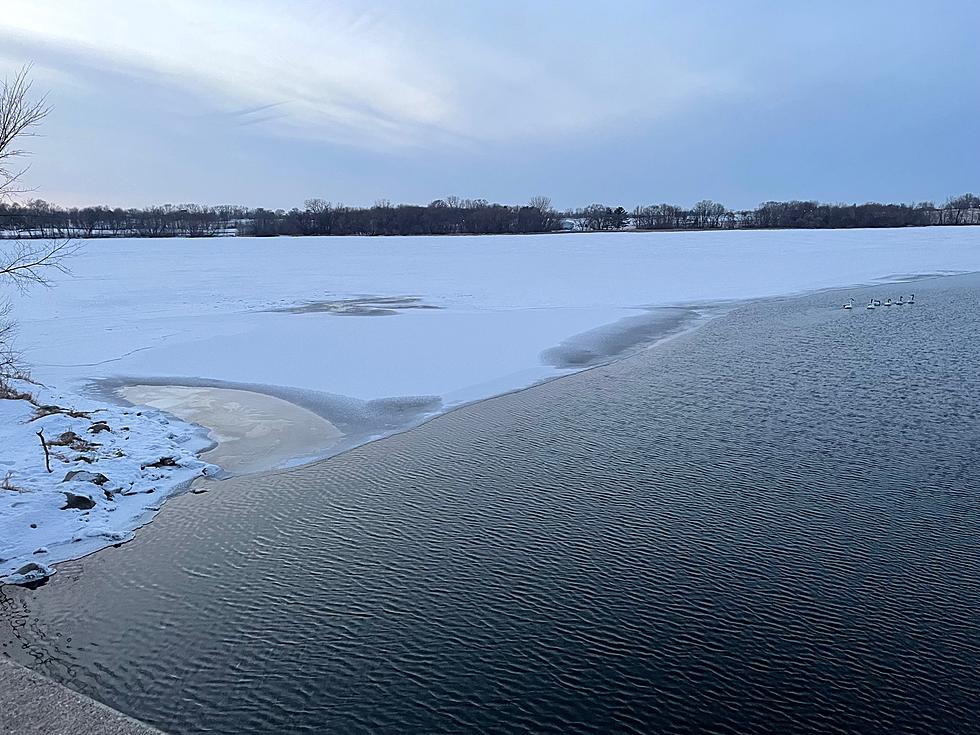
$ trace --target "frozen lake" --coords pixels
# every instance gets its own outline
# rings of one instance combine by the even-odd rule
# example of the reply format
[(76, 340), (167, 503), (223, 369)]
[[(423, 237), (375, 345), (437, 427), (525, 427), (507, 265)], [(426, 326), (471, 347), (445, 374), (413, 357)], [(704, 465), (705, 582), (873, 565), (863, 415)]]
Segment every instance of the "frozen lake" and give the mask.
[[(15, 313), (21, 325), (20, 344), (38, 379), (72, 391), (104, 379), (106, 385), (172, 383), (258, 390), (312, 408), (350, 437), (378, 436), (460, 404), (520, 388), (609, 358), (684, 329), (737, 301), (826, 288), (904, 279), (916, 275), (980, 270), (980, 227), (927, 229), (686, 233), (627, 233), (480, 237), (89, 240), (54, 287), (16, 300)], [(855, 297), (896, 295), (908, 288), (855, 290)]]

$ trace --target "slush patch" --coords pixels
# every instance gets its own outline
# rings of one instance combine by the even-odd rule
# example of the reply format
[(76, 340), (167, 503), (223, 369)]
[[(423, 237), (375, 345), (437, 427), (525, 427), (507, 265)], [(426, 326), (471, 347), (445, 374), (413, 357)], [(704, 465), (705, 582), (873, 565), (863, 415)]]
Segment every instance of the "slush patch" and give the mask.
[(421, 298), (417, 297), (402, 296), (400, 297), (361, 297), (342, 299), (313, 301), (297, 305), (272, 309), (270, 311), (281, 313), (303, 314), (310, 313), (326, 313), (341, 316), (385, 316), (398, 314), (400, 311), (412, 309), (439, 309), (440, 307), (423, 303)]

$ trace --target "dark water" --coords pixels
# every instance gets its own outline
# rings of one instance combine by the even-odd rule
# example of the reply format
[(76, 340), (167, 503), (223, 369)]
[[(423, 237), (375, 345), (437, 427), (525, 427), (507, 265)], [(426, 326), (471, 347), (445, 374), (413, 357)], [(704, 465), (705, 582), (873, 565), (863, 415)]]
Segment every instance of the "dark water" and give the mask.
[[(0, 589), (0, 651), (173, 733), (439, 732), (978, 732), (980, 680), (980, 278), (967, 276), (915, 283), (917, 305), (872, 311), (837, 309), (846, 294), (832, 293), (746, 306), (690, 335), (628, 360), (453, 413), (413, 431), (289, 473), (228, 481), (209, 493), (176, 498), (132, 544), (67, 565), (41, 590)], [(875, 288), (881, 298), (908, 288)], [(860, 303), (871, 291), (852, 291)]]

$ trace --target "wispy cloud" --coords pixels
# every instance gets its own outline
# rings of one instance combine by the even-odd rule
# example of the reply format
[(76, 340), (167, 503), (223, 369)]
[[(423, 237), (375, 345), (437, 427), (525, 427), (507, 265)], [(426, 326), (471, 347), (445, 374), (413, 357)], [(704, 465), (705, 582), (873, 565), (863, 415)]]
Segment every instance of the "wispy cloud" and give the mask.
[(445, 124), (451, 113), (439, 93), (440, 83), (369, 18), (338, 5), (312, 18), (287, 3), (268, 4), (174, 0), (150, 5), (92, 0), (82, 6), (72, 2), (12, 2), (5, 5), (1, 26), (6, 33), (49, 44), (93, 64), (134, 75), (148, 75), (196, 93), (205, 105), (255, 107), (278, 104), (289, 123), (319, 130), (327, 139), (395, 139), (399, 133), (410, 137), (415, 127)]
[[(635, 49), (605, 48), (606, 63), (592, 53), (577, 53), (595, 40), (531, 31), (525, 44), (505, 44), (476, 27), (450, 29), (412, 4), (365, 11), (345, 2), (284, 2), (172, 0), (150, 4), (97, 0), (80, 4), (70, 0), (5, 0), (0, 34), (49, 47), (89, 65), (173, 85), (193, 93), (204, 108), (275, 109), (275, 115), (246, 115), (237, 124), (269, 124), (292, 134), (373, 147), (410, 146), (434, 142), (502, 140), (580, 132), (617, 118), (663, 115), (694, 97), (734, 86), (730, 74), (694, 70), (650, 47), (637, 58)], [(643, 92), (656, 82), (656, 96)]]

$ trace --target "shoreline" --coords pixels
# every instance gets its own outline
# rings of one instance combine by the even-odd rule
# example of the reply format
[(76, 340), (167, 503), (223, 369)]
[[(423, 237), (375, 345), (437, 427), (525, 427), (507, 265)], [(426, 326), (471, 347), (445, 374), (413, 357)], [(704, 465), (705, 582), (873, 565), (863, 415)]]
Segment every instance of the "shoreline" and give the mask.
[(177, 239), (207, 240), (220, 240), (242, 238), (278, 239), (333, 238), (409, 239), (414, 238), (489, 238), (513, 236), (530, 237), (540, 237), (560, 235), (646, 235), (671, 234), (783, 232), (825, 232), (829, 231), (868, 232), (895, 230), (954, 229), (980, 227), (980, 222), (905, 224), (855, 227), (847, 226), (805, 227), (684, 227), (639, 229), (635, 227), (626, 227), (618, 229), (575, 229), (563, 228), (547, 230), (522, 232), (491, 232), (475, 233), (461, 232), (386, 234), (354, 233), (330, 234), (289, 234), (281, 233), (258, 235), (251, 233), (220, 233), (205, 235), (182, 233), (156, 235), (122, 234), (78, 234), (38, 233), (17, 231), (10, 236), (6, 230), (0, 230), (0, 240), (15, 238), (37, 240), (67, 237), (74, 240), (101, 241), (124, 239), (154, 241), (165, 241)]
[(7, 381), (16, 394), (0, 400), (0, 444), (5, 452), (0, 459), (0, 562), (0, 583), (41, 584), (56, 571), (54, 565), (126, 542), (159, 511), (166, 499), (186, 491), (197, 478), (216, 473), (219, 469), (197, 456), (212, 446), (203, 429), (151, 408), (139, 409), (114, 406), (24, 381)]
[[(692, 333), (712, 321), (753, 300), (734, 303), (718, 302), (709, 306), (678, 328), (669, 330), (650, 341), (628, 347), (622, 351), (579, 367), (554, 367), (554, 373), (529, 383), (446, 405), (433, 406), (432, 397), (424, 396), (380, 400), (398, 400), (426, 407), (399, 425), (380, 428), (375, 432), (345, 433), (335, 426), (336, 417), (330, 414), (330, 401), (317, 401), (315, 392), (282, 386), (250, 384), (195, 378), (118, 378), (90, 383), (90, 389), (99, 396), (113, 400), (122, 399), (128, 407), (136, 408), (140, 405), (125, 394), (133, 388), (150, 389), (173, 389), (190, 391), (235, 393), (247, 400), (266, 399), (311, 413), (341, 433), (327, 450), (288, 458), (284, 466), (265, 466), (246, 472), (238, 472), (215, 462), (225, 472), (207, 477), (211, 481), (219, 481), (243, 475), (276, 474), (326, 461), (368, 444), (408, 432), (453, 412), (504, 396), (521, 393), (563, 378), (604, 367)], [(211, 425), (206, 414), (195, 416), (174, 412), (176, 419), (189, 422), (207, 431), (210, 437), (216, 427)], [(636, 317), (628, 317), (585, 333), (607, 333), (609, 328)], [(202, 458), (220, 447), (221, 441), (215, 441), (215, 446), (201, 454)], [(694, 312), (690, 307), (654, 307), (663, 310), (683, 309)], [(167, 410), (153, 402), (152, 407)], [(570, 340), (581, 335), (573, 335)]]
[[(423, 412), (402, 425), (369, 435), (343, 434), (331, 449), (280, 467), (265, 467), (245, 474), (276, 474), (328, 460), (365, 445), (410, 431), (450, 413), (507, 395), (518, 394), (566, 377), (608, 366), (692, 334), (704, 326), (737, 310), (761, 302), (786, 300), (844, 292), (855, 289), (880, 288), (898, 284), (980, 274), (980, 271), (947, 271), (918, 274), (904, 274), (882, 277), (871, 282), (798, 291), (778, 296), (708, 302), (697, 306), (687, 304), (650, 307), (651, 311), (683, 309), (696, 312), (696, 316), (687, 323), (650, 341), (632, 345), (617, 353), (580, 367), (556, 368), (557, 373), (520, 386)], [(223, 390), (272, 398), (310, 412), (333, 425), (329, 411), (324, 411), (323, 404), (308, 399), (316, 392), (282, 386), (239, 383), (228, 381), (193, 378), (118, 378), (90, 383), (90, 388), (103, 396), (121, 397), (120, 392), (134, 386), (207, 390)], [(583, 334), (605, 332), (616, 325), (636, 317), (627, 317), (602, 326)], [(431, 404), (430, 396), (413, 397), (421, 404)], [(205, 422), (192, 422), (208, 431), (212, 428)], [(221, 481), (226, 476), (216, 475), (207, 479)], [(572, 341), (583, 335), (573, 335), (564, 342)], [(543, 351), (542, 355), (552, 351), (556, 347)], [(227, 476), (239, 476), (232, 472)]]
[[(97, 401), (75, 394), (56, 394), (40, 385), (46, 402), (56, 400), (71, 407), (56, 417), (83, 406), (77, 421), (86, 422), (97, 412), (114, 422), (145, 426), (155, 423), (146, 442), (127, 454), (129, 491), (103, 489), (103, 483), (116, 484), (117, 476), (107, 468), (109, 452), (123, 453), (113, 442), (83, 447), (73, 455), (59, 458), (67, 465), (85, 459), (85, 474), (65, 487), (47, 475), (36, 473), (28, 495), (36, 507), (9, 514), (0, 525), (9, 544), (0, 548), (0, 583), (39, 587), (58, 571), (54, 565), (83, 558), (109, 547), (125, 544), (162, 509), (166, 499), (186, 493), (200, 483), (249, 475), (273, 474), (322, 462), (372, 442), (406, 432), (456, 410), (609, 364), (699, 328), (716, 316), (688, 309), (695, 316), (679, 328), (673, 323), (653, 338), (579, 368), (551, 368), (552, 374), (542, 379), (445, 405), (438, 397), (415, 397), (361, 401), (332, 396), (310, 402), (311, 392), (279, 386), (253, 386), (197, 379), (117, 379), (89, 382), (89, 391)], [(72, 528), (36, 541), (16, 527), (36, 517), (44, 520), (30, 522), (32, 532), (55, 521)], [(360, 428), (349, 434), (324, 415), (325, 410), (340, 408), (347, 422)], [(300, 453), (292, 440), (312, 430), (314, 442), (329, 441), (328, 451), (307, 444)], [(135, 496), (144, 499), (129, 514), (117, 515), (116, 501), (123, 495), (131, 506)], [(82, 436), (89, 427), (65, 424), (48, 433), (56, 436), (69, 432)], [(8, 424), (22, 428), (31, 422), (31, 404), (22, 406), (20, 417)], [(13, 494), (0, 492), (0, 509), (22, 505)], [(81, 507), (60, 506), (68, 490), (80, 499)], [(37, 453), (33, 445), (21, 444), (21, 464)], [(610, 326), (638, 317), (628, 317), (586, 334), (608, 335)], [(265, 441), (271, 436), (281, 451), (270, 456)], [(87, 530), (94, 513), (102, 524), (96, 532)], [(27, 401), (0, 401), (0, 409), (10, 409), (8, 405)], [(84, 452), (101, 452), (106, 456), (87, 457)], [(279, 432), (267, 429), (270, 422), (279, 425)], [(239, 444), (239, 450), (229, 449), (228, 444)], [(171, 439), (160, 444), (161, 434)]]
[(165, 735), (165, 733), (88, 696), (80, 693), (11, 659), (0, 656), (0, 732), (13, 733), (12, 726), (16, 722), (17, 731), (34, 734), (83, 732), (89, 735)]
[[(739, 309), (758, 303), (843, 293), (855, 289), (885, 287), (898, 284), (975, 275), (980, 271), (948, 271), (885, 276), (872, 282), (805, 290), (781, 295), (729, 301), (708, 302), (700, 307), (715, 313), (701, 313), (691, 322), (652, 341), (628, 348), (622, 352), (579, 368), (563, 368), (560, 372), (525, 385), (461, 402), (425, 413), (408, 423), (371, 436), (344, 436), (333, 450), (284, 467), (269, 467), (245, 474), (263, 474), (274, 475), (326, 461), (371, 443), (384, 440), (410, 431), (454, 412), (505, 396), (522, 393), (558, 380), (605, 367), (634, 357), (638, 354), (691, 335), (706, 325)], [(131, 383), (122, 379), (104, 380), (89, 385), (103, 395), (108, 391), (116, 396), (129, 385), (141, 384), (154, 387), (189, 388), (213, 390), (227, 390), (279, 399), (283, 402), (310, 411), (330, 423), (330, 419), (305, 400), (312, 392), (281, 386), (270, 386), (191, 378), (133, 378)], [(660, 309), (694, 309), (689, 305), (650, 307)], [(633, 317), (627, 317), (591, 331), (600, 331)], [(207, 479), (220, 481), (227, 478), (217, 474)], [(425, 402), (430, 398), (419, 396), (419, 402)], [(206, 423), (196, 424), (210, 431)]]
[[(263, 386), (196, 379), (120, 378), (90, 382), (91, 392), (118, 403), (126, 401), (126, 391), (137, 400), (141, 394), (134, 389), (156, 391), (155, 410), (165, 413), (171, 426), (191, 426), (199, 439), (194, 458), (204, 467), (211, 451), (221, 456), (221, 446), (231, 429), (232, 441), (245, 439), (250, 431), (226, 416), (223, 420), (213, 421), (214, 410), (220, 414), (223, 409), (193, 407), (193, 411), (168, 413), (160, 407), (180, 398), (215, 403), (215, 396), (231, 394), (254, 410), (256, 402), (266, 404), (251, 421), (252, 430), (267, 420), (288, 424), (276, 411), (296, 411), (313, 416), (328, 433), (318, 436), (331, 442), (327, 450), (297, 452), (290, 442), (290, 431), (280, 432), (273, 459), (256, 460), (252, 455), (242, 466), (204, 472), (212, 480), (247, 474), (275, 474), (325, 461), (369, 443), (404, 433), (455, 411), (506, 395), (523, 392), (558, 379), (604, 367), (691, 334), (720, 317), (757, 302), (845, 292), (914, 281), (954, 277), (965, 273), (938, 275), (931, 273), (878, 279), (875, 283), (811, 290), (774, 297), (703, 303), (699, 306), (656, 307), (661, 310), (686, 310), (689, 319), (672, 322), (664, 332), (628, 345), (609, 355), (602, 355), (580, 367), (552, 367), (552, 374), (529, 383), (448, 404), (434, 397), (415, 397), (374, 401), (357, 401), (280, 386)], [(127, 527), (100, 544), (80, 546), (51, 560), (51, 564), (84, 557), (111, 545), (125, 543), (160, 510), (164, 499), (186, 492), (200, 477), (190, 477), (170, 486)], [(41, 583), (56, 570), (46, 563), (17, 578), (3, 574), (4, 581), (16, 583)], [(615, 325), (636, 319), (635, 315), (567, 339), (563, 345), (587, 335), (601, 338), (616, 334)], [(261, 440), (250, 445), (253, 452), (264, 450)], [(335, 409), (339, 409), (344, 421), (331, 421)], [(349, 431), (343, 422), (355, 425), (361, 420), (358, 431)], [(132, 402), (123, 407), (138, 415)], [(209, 438), (200, 444), (205, 431)]]

